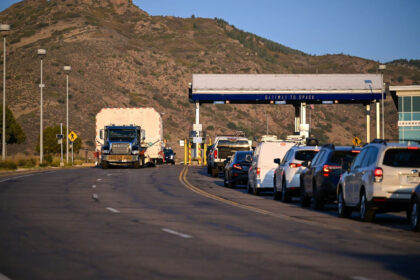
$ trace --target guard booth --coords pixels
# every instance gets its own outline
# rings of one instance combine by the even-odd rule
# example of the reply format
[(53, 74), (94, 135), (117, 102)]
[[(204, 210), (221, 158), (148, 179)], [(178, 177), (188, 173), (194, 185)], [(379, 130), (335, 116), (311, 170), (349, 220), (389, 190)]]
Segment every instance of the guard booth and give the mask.
[(203, 103), (224, 104), (264, 104), (293, 105), (295, 110), (295, 133), (307, 138), (309, 133), (309, 126), (306, 122), (306, 105), (311, 104), (363, 104), (366, 108), (367, 137), (366, 141), (370, 143), (370, 107), (372, 103), (376, 103), (376, 109), (377, 138), (381, 138), (380, 121), (380, 104), (386, 97), (382, 74), (193, 74), (192, 81), (189, 86), (189, 101), (196, 104), (196, 122), (194, 127), (199, 128), (199, 105)]
[(395, 102), (398, 109), (398, 119), (399, 139), (400, 141), (413, 140), (420, 140), (420, 85), (412, 85), (410, 86), (390, 86), (389, 91)]

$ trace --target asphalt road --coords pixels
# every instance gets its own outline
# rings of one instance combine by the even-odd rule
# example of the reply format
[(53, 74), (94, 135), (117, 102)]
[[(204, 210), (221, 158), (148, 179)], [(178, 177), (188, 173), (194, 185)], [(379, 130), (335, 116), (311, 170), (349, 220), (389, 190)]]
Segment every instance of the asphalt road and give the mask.
[(187, 170), (180, 166), (165, 166), (157, 168), (133, 169), (107, 169), (93, 168), (51, 171), (0, 179), (0, 278), (21, 279), (305, 279), (418, 279), (418, 265), (420, 261), (420, 235), (409, 231), (403, 215), (379, 215), (374, 224), (357, 222), (357, 214), (351, 219), (337, 219), (333, 205), (323, 212), (300, 208), (296, 203), (286, 204), (272, 200), (269, 194), (258, 197), (247, 194), (245, 189), (224, 189), (222, 178), (210, 178), (205, 172), (205, 168), (191, 167)]

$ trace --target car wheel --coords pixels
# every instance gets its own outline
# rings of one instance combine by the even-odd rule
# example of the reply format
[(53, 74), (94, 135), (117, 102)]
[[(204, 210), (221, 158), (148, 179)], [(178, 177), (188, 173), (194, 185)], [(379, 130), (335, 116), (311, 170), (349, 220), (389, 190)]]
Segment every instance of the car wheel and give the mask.
[(287, 203), (291, 201), (290, 195), (287, 190), (286, 185), (286, 183), (284, 179), (283, 178), (282, 189), (281, 196), (282, 202)]
[(219, 168), (215, 167), (211, 169), (211, 173), (212, 177), (218, 177), (218, 169)]
[(300, 200), (301, 198), (300, 202), (302, 207), (309, 207), (310, 205), (310, 198), (311, 197), (307, 196), (304, 186), (301, 185), (300, 188)]
[(235, 189), (236, 187), (236, 186), (234, 182), (230, 182), (228, 186), (231, 188)]
[(107, 169), (109, 166), (108, 162), (106, 161), (101, 161), (101, 168), (103, 169)]
[(374, 218), (375, 214), (375, 211), (371, 209), (370, 210), (366, 196), (365, 191), (363, 190), (360, 196), (360, 204), (359, 202), (360, 208), (360, 217), (361, 221), (366, 222), (372, 222)]
[(228, 177), (226, 173), (224, 173), (224, 187), (228, 187)]
[(314, 208), (318, 210), (322, 210), (324, 206), (324, 203), (322, 193), (318, 188), (315, 182), (313, 184), (313, 189), (314, 195), (313, 193), (314, 203)]
[(210, 174), (211, 174), (211, 169), (209, 165), (207, 165), (207, 173)]
[(419, 201), (416, 196), (414, 198), (411, 205), (410, 221), (411, 229), (414, 231), (420, 231), (420, 227), (419, 218), (420, 214)]
[(342, 187), (340, 187), (337, 199), (338, 205), (338, 216), (343, 218), (347, 218), (351, 216), (352, 210), (351, 208), (345, 205), (345, 202), (343, 192), (341, 188)]
[(249, 182), (248, 180), (247, 187), (247, 193), (250, 194), (252, 193), (252, 190)]
[(276, 184), (276, 180), (274, 176), (273, 185), (273, 199), (276, 200), (280, 200), (281, 198), (281, 194), (282, 193), (278, 192)]

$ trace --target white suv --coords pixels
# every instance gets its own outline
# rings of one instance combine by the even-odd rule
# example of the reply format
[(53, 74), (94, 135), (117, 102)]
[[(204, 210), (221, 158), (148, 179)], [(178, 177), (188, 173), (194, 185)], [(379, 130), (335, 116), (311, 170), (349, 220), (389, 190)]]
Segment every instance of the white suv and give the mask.
[(280, 164), (277, 168), (274, 173), (274, 199), (276, 200), (280, 199), (284, 202), (289, 202), (292, 196), (300, 196), (300, 173), (307, 168), (303, 166), (302, 167), (302, 163), (312, 161), (315, 155), (319, 152), (319, 148), (316, 146), (296, 146), (291, 148), (286, 154), (283, 159), (278, 158), (274, 159), (274, 163)]
[(407, 211), (409, 206), (410, 196), (413, 189), (420, 181), (420, 145), (416, 144), (388, 143), (382, 140), (374, 140), (373, 142), (365, 146), (357, 157), (356, 157), (349, 170), (344, 173), (339, 181), (337, 191), (338, 211), (339, 217), (346, 217), (350, 216), (353, 208), (360, 208), (360, 217), (362, 221), (373, 221), (376, 212), (386, 212)]

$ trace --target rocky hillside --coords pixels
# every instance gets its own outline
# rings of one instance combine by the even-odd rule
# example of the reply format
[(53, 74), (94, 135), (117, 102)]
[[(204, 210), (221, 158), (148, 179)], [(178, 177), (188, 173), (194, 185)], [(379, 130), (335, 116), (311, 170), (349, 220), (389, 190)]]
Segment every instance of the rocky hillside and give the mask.
[[(64, 65), (71, 65), (70, 84), (70, 127), (82, 137), (87, 148), (93, 149), (95, 129), (95, 115), (102, 107), (153, 107), (163, 114), (165, 136), (170, 144), (176, 146), (177, 140), (187, 136), (194, 119), (194, 106), (188, 102), (188, 84), (193, 73), (375, 73), (378, 66), (377, 62), (341, 54), (337, 55), (312, 56), (240, 30), (221, 19), (185, 18), (151, 16), (128, 0), (26, 0), (10, 7), (0, 14), (0, 22), (11, 24), (13, 29), (8, 37), (7, 88), (9, 106), (27, 134), (27, 142), (21, 146), (11, 148), (12, 152), (21, 151), (33, 154), (39, 133), (39, 59), (36, 54), (38, 48), (47, 49), (47, 56), (44, 61), (44, 74), (46, 87), (44, 93), (44, 127), (65, 121), (65, 82)], [(269, 134), (288, 135), (294, 131), (293, 107), (288, 105), (203, 105), (201, 112), (201, 121), (208, 134), (228, 133), (237, 129), (243, 129), (250, 137), (266, 133), (266, 116), (268, 116)], [(363, 105), (316, 105), (311, 113), (312, 133), (323, 140), (349, 144), (355, 134), (365, 140), (365, 115)], [(389, 64), (384, 79), (392, 85), (420, 83), (420, 69), (416, 65), (397, 61)], [(386, 133), (389, 138), (397, 138), (397, 113), (390, 97), (386, 102)]]

